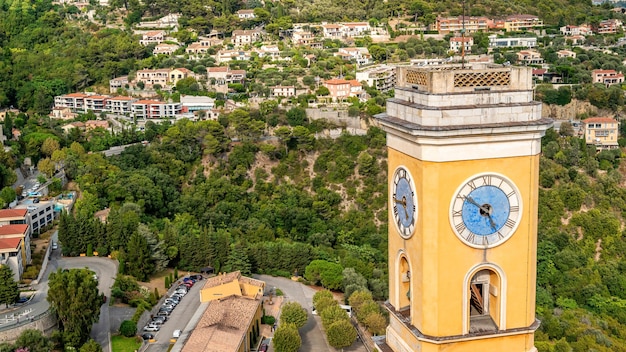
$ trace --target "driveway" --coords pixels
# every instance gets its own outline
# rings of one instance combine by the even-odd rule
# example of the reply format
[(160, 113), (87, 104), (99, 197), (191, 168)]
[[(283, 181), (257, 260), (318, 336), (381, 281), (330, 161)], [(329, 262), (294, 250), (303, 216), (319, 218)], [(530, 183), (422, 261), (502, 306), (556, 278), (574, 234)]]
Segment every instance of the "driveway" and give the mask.
[[(99, 291), (105, 295), (110, 299), (111, 292), (111, 288), (114, 282), (117, 271), (117, 262), (107, 258), (95, 257), (63, 257), (57, 261), (58, 267), (66, 269), (83, 268), (87, 267), (95, 272), (98, 277), (98, 285)], [(104, 352), (110, 352), (110, 329), (109, 304), (102, 304), (100, 310), (100, 317), (98, 322), (93, 325), (91, 333), (91, 337), (101, 346)]]
[[(310, 287), (301, 283), (282, 277), (275, 277), (264, 275), (255, 275), (253, 276), (265, 282), (267, 287), (275, 287), (280, 289), (284, 294), (284, 302), (294, 301), (297, 302), (309, 312), (307, 323), (299, 330), (302, 341), (300, 351), (321, 351), (336, 352), (338, 350), (328, 345), (324, 332), (321, 326), (321, 318), (311, 314), (312, 308), (312, 300), (314, 295), (317, 291)], [(350, 347), (342, 349), (343, 352), (369, 352), (361, 341), (357, 339)], [(270, 344), (270, 351), (273, 351), (273, 345)]]
[[(149, 352), (164, 352), (168, 351), (174, 330), (188, 330), (187, 326), (189, 322), (201, 305), (200, 300), (200, 291), (206, 282), (203, 279), (194, 285), (182, 299), (173, 311), (168, 320), (163, 325), (159, 331), (155, 333), (156, 342), (150, 344), (146, 351)], [(160, 304), (153, 308), (153, 312), (159, 312)], [(169, 289), (168, 294), (172, 293), (174, 289)], [(138, 326), (138, 331), (144, 327), (142, 326)], [(175, 288), (177, 285), (172, 286)]]

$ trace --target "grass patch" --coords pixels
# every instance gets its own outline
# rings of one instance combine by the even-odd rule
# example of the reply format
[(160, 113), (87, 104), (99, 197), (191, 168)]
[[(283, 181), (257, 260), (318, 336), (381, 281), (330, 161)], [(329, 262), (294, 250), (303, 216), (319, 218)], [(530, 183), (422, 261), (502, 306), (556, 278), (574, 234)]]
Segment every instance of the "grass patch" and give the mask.
[(139, 349), (141, 345), (141, 343), (137, 337), (126, 337), (119, 335), (111, 336), (111, 348), (112, 352), (133, 352)]

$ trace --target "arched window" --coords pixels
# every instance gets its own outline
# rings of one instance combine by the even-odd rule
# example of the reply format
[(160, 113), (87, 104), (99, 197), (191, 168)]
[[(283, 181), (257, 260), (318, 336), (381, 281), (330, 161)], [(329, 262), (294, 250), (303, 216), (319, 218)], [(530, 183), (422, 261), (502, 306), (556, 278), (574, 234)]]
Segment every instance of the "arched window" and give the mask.
[(464, 333), (474, 333), (495, 332), (505, 329), (506, 319), (505, 305), (506, 295), (506, 279), (501, 269), (495, 265), (491, 264), (484, 264), (474, 268), (467, 273), (464, 285)]
[(410, 317), (411, 289), (411, 267), (407, 257), (402, 250), (398, 255), (396, 263), (397, 267), (396, 274), (397, 272), (396, 285), (396, 297), (398, 304), (397, 308), (406, 318)]

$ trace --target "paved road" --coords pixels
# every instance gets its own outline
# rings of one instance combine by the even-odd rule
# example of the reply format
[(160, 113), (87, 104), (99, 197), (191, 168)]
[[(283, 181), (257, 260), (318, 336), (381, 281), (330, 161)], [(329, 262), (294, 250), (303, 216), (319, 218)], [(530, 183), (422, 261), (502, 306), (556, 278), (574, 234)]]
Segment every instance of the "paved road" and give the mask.
[[(101, 292), (110, 298), (111, 290), (117, 270), (117, 266), (116, 262), (107, 258), (93, 257), (74, 257), (70, 258), (62, 257), (60, 248), (51, 252), (51, 259), (50, 259), (40, 282), (32, 287), (37, 291), (29, 303), (10, 313), (26, 319), (31, 316), (36, 316), (43, 313), (49, 309), (49, 304), (47, 300), (48, 287), (48, 279), (51, 272), (55, 272), (59, 269), (82, 268), (88, 267), (97, 274), (99, 281), (98, 287)], [(109, 331), (110, 327), (109, 310), (108, 304), (103, 304), (101, 308), (100, 317), (99, 321), (93, 325), (91, 336), (95, 340), (102, 346), (104, 352), (110, 352), (110, 335)], [(58, 232), (55, 231), (50, 240), (57, 241)]]
[[(336, 352), (337, 350), (327, 344), (324, 333), (321, 327), (321, 317), (310, 314), (312, 309), (312, 298), (317, 291), (310, 287), (292, 280), (280, 277), (275, 277), (264, 275), (255, 275), (255, 278), (265, 281), (267, 287), (274, 287), (279, 288), (284, 294), (285, 302), (292, 301), (296, 301), (309, 312), (307, 323), (299, 330), (302, 340), (301, 351), (321, 351)], [(342, 350), (344, 352), (367, 352), (367, 348), (358, 339), (353, 345)], [(270, 344), (270, 351), (273, 351), (273, 346)]]
[[(168, 351), (171, 339), (175, 330), (179, 330), (183, 331), (196, 311), (197, 311), (200, 305), (200, 290), (202, 286), (204, 286), (205, 281), (203, 280), (197, 282), (189, 291), (186, 296), (182, 299), (180, 303), (174, 310), (167, 321), (162, 327), (160, 331), (156, 332), (155, 336), (156, 342), (153, 343), (148, 347), (147, 352), (164, 352)], [(154, 312), (158, 312), (160, 305), (154, 307)], [(143, 326), (138, 326), (138, 330), (143, 328)]]
[[(70, 269), (75, 268), (88, 268), (94, 271), (98, 277), (98, 287), (100, 292), (105, 294), (109, 299), (111, 294), (111, 288), (114, 282), (115, 276), (117, 272), (117, 266), (116, 262), (108, 258), (92, 257), (75, 257), (67, 258), (63, 257), (57, 261), (58, 267)], [(109, 307), (108, 303), (101, 306), (99, 321), (92, 326), (91, 337), (102, 346), (104, 352), (110, 351), (110, 330)]]
[(275, 277), (264, 275), (259, 275), (258, 278), (266, 282), (266, 287), (277, 287), (284, 293), (285, 302), (290, 301), (296, 301), (309, 312), (307, 323), (300, 329), (300, 333), (302, 340), (301, 351), (323, 351), (334, 352), (334, 348), (329, 347), (326, 342), (323, 331), (321, 329), (321, 322), (318, 322), (315, 316), (310, 313), (312, 309), (312, 298), (316, 291), (309, 287), (300, 283), (281, 277)]

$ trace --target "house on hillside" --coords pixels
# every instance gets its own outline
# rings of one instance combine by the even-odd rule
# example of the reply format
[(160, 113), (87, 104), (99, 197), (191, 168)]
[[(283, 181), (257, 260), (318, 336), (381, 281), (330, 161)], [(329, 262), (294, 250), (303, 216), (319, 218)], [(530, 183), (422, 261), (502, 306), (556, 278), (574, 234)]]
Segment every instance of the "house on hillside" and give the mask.
[(161, 44), (157, 44), (153, 50), (153, 55), (157, 55), (161, 54), (166, 55), (170, 55), (180, 48), (181, 47), (177, 44), (159, 43)]
[(166, 35), (165, 31), (161, 30), (156, 30), (158, 31), (149, 31), (143, 34), (142, 39), (138, 42), (142, 45), (146, 46), (152, 44), (158, 44), (162, 43), (165, 39), (165, 35)]
[(614, 84), (620, 84), (624, 82), (624, 75), (613, 70), (607, 70), (597, 69), (592, 71), (592, 83), (603, 83), (608, 87)]
[(543, 64), (544, 61), (539, 52), (532, 50), (522, 50), (524, 51), (519, 51), (517, 54), (518, 62), (525, 65), (539, 65)]
[(243, 9), (237, 11), (236, 14), (239, 19), (243, 21), (246, 20), (254, 19), (256, 17), (254, 13), (254, 9)]
[(582, 121), (583, 127), (583, 134), (587, 145), (595, 145), (598, 150), (613, 149), (619, 148), (618, 142), (619, 134), (619, 122), (613, 118), (605, 117), (592, 117), (594, 118), (589, 118)]
[(463, 51), (466, 53), (470, 53), (471, 52), (471, 48), (474, 44), (473, 37), (469, 36), (465, 37), (454, 37), (450, 38), (450, 50), (456, 53), (459, 53)]

